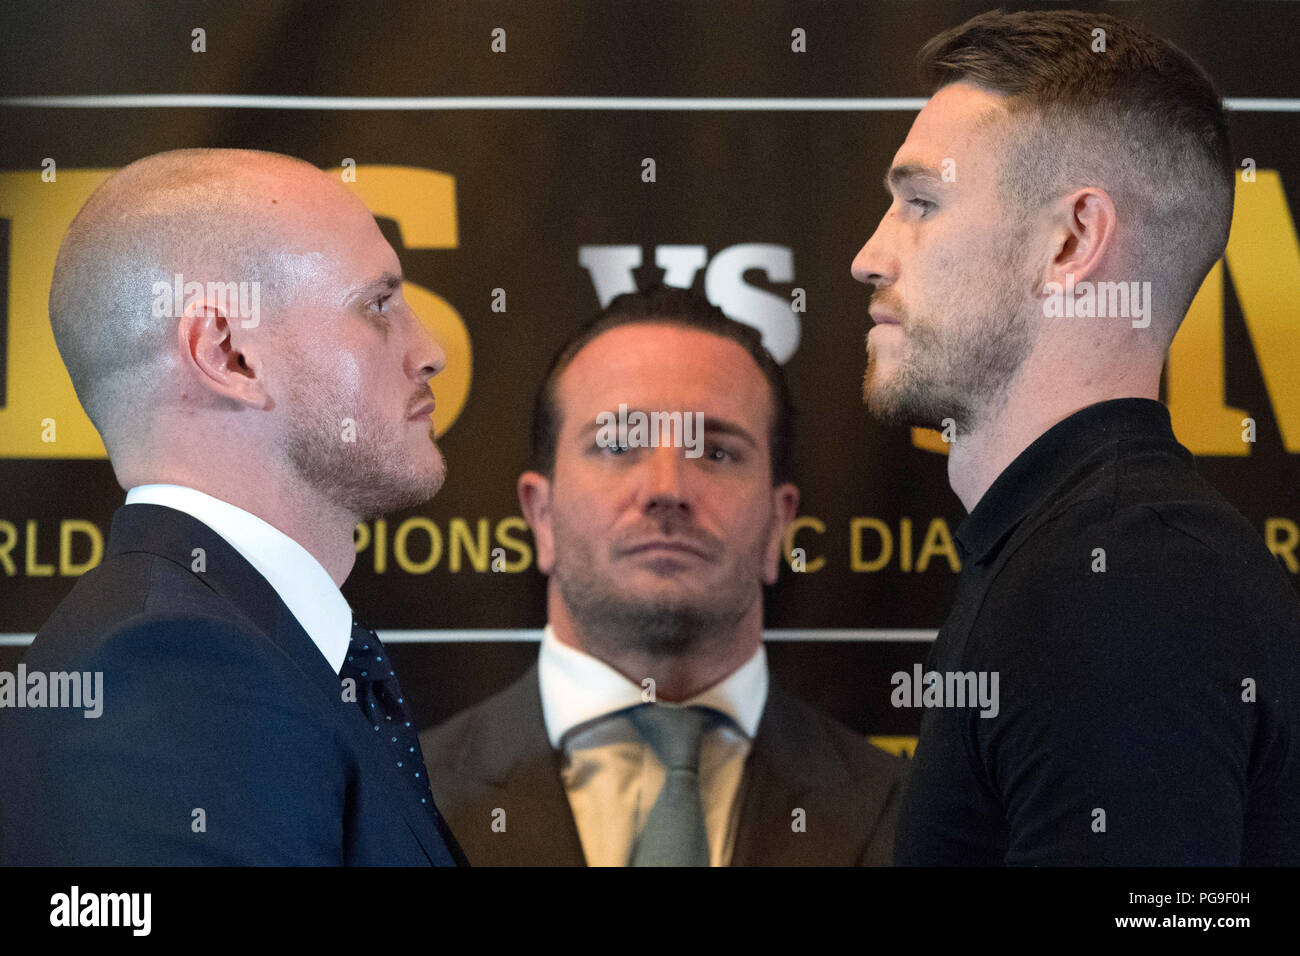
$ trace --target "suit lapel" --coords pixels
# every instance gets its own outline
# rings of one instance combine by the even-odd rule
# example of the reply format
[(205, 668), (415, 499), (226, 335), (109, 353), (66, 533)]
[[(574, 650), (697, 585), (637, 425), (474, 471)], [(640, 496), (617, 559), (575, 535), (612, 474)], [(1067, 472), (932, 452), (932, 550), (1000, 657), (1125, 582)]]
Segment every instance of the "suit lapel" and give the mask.
[(737, 836), (732, 858), (732, 866), (791, 865), (853, 865), (857, 863), (880, 811), (867, 806), (844, 761), (819, 730), (818, 725), (802, 713), (800, 704), (773, 682), (743, 778)]
[[(383, 757), (357, 704), (343, 700), (338, 676), (273, 588), (228, 542), (204, 523), (183, 512), (157, 505), (134, 504), (121, 507), (114, 517), (106, 551), (109, 556), (141, 551), (178, 563), (247, 618), (293, 665), (321, 699), (323, 716), (333, 721), (351, 740), (367, 774), (389, 779), (391, 792), (407, 824), (431, 862), (448, 862), (448, 851), (423, 806), (419, 804), (411, 787)], [(202, 549), (203, 570), (196, 570), (196, 549)]]
[(310, 684), (333, 696), (338, 684), (337, 675), (268, 582), (223, 538), (205, 524), (185, 513), (157, 505), (135, 504), (122, 507), (114, 517), (107, 550), (109, 555), (133, 552), (145, 552), (167, 559), (190, 571), (199, 582), (223, 598), (294, 663)]
[[(454, 770), (457, 779), (449, 784), (462, 793), (466, 843), (471, 860), (492, 865), (585, 866), (585, 859), (561, 775), (561, 755), (549, 745), (542, 713), (536, 664), (482, 712), (482, 717), (461, 763)], [(496, 810), (505, 810), (505, 833), (492, 831), (489, 825)]]
[(350, 740), (366, 775), (388, 779), (387, 791), (399, 808), (403, 819), (430, 861), (436, 865), (464, 861), (456, 858), (460, 848), (453, 849), (454, 840), (443, 840), (424, 806), (418, 802), (413, 788), (398, 772), (392, 761), (383, 759), (383, 750), (377, 743), (373, 729), (354, 700), (344, 700), (339, 678), (287, 607), (275, 595), (277, 602), (276, 629), (273, 639), (293, 657), (308, 679), (320, 692), (325, 713)]

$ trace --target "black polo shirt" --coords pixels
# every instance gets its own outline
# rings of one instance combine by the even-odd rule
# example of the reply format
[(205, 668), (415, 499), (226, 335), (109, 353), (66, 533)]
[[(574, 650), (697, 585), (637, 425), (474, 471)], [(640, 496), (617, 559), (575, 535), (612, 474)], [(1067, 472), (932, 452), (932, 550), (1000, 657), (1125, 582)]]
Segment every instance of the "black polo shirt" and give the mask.
[[(1167, 410), (1155, 400), (1121, 399), (1086, 407), (1043, 434), (998, 477), (956, 533), (963, 564), (956, 601), (929, 655), (925, 676), (934, 706), (924, 708), (918, 746), (897, 832), (895, 861), (904, 865), (999, 864), (1253, 865), (1300, 864), (1300, 598), (1254, 528), (1196, 473), (1191, 454), (1174, 439)], [(970, 700), (981, 674), (988, 692), (997, 680), (996, 708)]]

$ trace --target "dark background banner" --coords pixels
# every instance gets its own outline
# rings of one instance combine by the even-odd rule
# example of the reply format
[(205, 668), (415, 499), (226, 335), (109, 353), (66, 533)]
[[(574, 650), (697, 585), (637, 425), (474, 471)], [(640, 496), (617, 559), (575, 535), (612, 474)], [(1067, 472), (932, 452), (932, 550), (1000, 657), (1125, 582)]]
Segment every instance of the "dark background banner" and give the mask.
[[(186, 146), (250, 147), (290, 153), (328, 169), (355, 164), (356, 186), (401, 258), (414, 306), (447, 347), (451, 365), (434, 383), (449, 481), (432, 503), (358, 528), (358, 562), (344, 594), (388, 639), (422, 724), (441, 719), (512, 681), (533, 659), (545, 593), (513, 489), (526, 460), (531, 393), (556, 346), (615, 292), (655, 276), (694, 286), (781, 348), (800, 414), (796, 458), (802, 517), (791, 541), (806, 570), (786, 572), (768, 597), (769, 652), (776, 675), (853, 726), (879, 736), (914, 735), (920, 713), (889, 706), (889, 675), (922, 660), (952, 596), (958, 567), (951, 539), (963, 516), (934, 436), (878, 426), (860, 404), (868, 291), (849, 277), (849, 263), (888, 206), (879, 181), (917, 112), (912, 58), (927, 37), (986, 7), (977, 3), (822, 4), (437, 4), (263, 5), (244, 13), (206, 4), (8, 5), (0, 18), (0, 568), (0, 668), (13, 669), (25, 641), (94, 560), (122, 494), (54, 352), (44, 303), (59, 237), (86, 195), (110, 171), (149, 153)], [(1236, 156), (1247, 164), (1228, 254), (1206, 283), (1175, 345), (1165, 382), (1176, 430), (1210, 480), (1250, 519), (1300, 586), (1300, 347), (1295, 323), (1300, 271), (1291, 192), (1300, 176), (1295, 47), (1300, 11), (1287, 3), (1131, 3), (1076, 5), (1140, 19), (1206, 64), (1230, 99)], [(805, 31), (806, 53), (791, 50), (793, 30)], [(1244, 418), (1254, 419), (1254, 442), (1242, 441)], [(504, 30), (505, 52), (493, 52), (494, 29)], [(654, 159), (655, 182), (643, 180), (644, 160)]]

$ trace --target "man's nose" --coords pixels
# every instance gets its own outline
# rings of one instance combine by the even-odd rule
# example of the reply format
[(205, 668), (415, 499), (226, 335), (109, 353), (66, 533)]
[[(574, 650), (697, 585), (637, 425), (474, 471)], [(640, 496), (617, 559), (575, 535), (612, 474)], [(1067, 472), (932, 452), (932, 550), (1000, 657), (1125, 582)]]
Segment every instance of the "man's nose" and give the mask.
[(687, 515), (690, 511), (685, 470), (688, 465), (682, 448), (666, 445), (649, 449), (646, 462), (645, 495), (644, 507), (647, 514), (664, 515), (671, 513)]
[(411, 345), (407, 355), (411, 374), (421, 382), (425, 383), (445, 368), (447, 360), (444, 349), (427, 329), (419, 317), (412, 310), (411, 321), (413, 332)]
[(879, 288), (893, 282), (897, 275), (897, 262), (895, 256), (889, 252), (889, 213), (886, 212), (872, 235), (858, 252), (851, 265), (852, 276), (858, 281)]

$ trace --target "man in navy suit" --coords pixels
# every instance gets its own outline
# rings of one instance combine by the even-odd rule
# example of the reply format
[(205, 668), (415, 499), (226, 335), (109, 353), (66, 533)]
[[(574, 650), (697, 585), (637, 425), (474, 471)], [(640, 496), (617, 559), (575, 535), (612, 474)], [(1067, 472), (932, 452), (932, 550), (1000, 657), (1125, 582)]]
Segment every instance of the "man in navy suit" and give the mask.
[(23, 662), (28, 675), (83, 674), (102, 681), (102, 712), (45, 706), (0, 709), (0, 864), (457, 864), (464, 858), (430, 796), (417, 740), (381, 643), (353, 616), (339, 589), (354, 564), (353, 530), (359, 519), (425, 502), (442, 485), (445, 465), (432, 437), (430, 379), (445, 366), (445, 355), (403, 299), (400, 264), (365, 206), (335, 179), (292, 157), (250, 151), (184, 150), (147, 157), (114, 174), (92, 195), (67, 232), (55, 268), (49, 306), (54, 336), (81, 403), (102, 436), (127, 503), (115, 514), (103, 564), (82, 577), (38, 634)]

